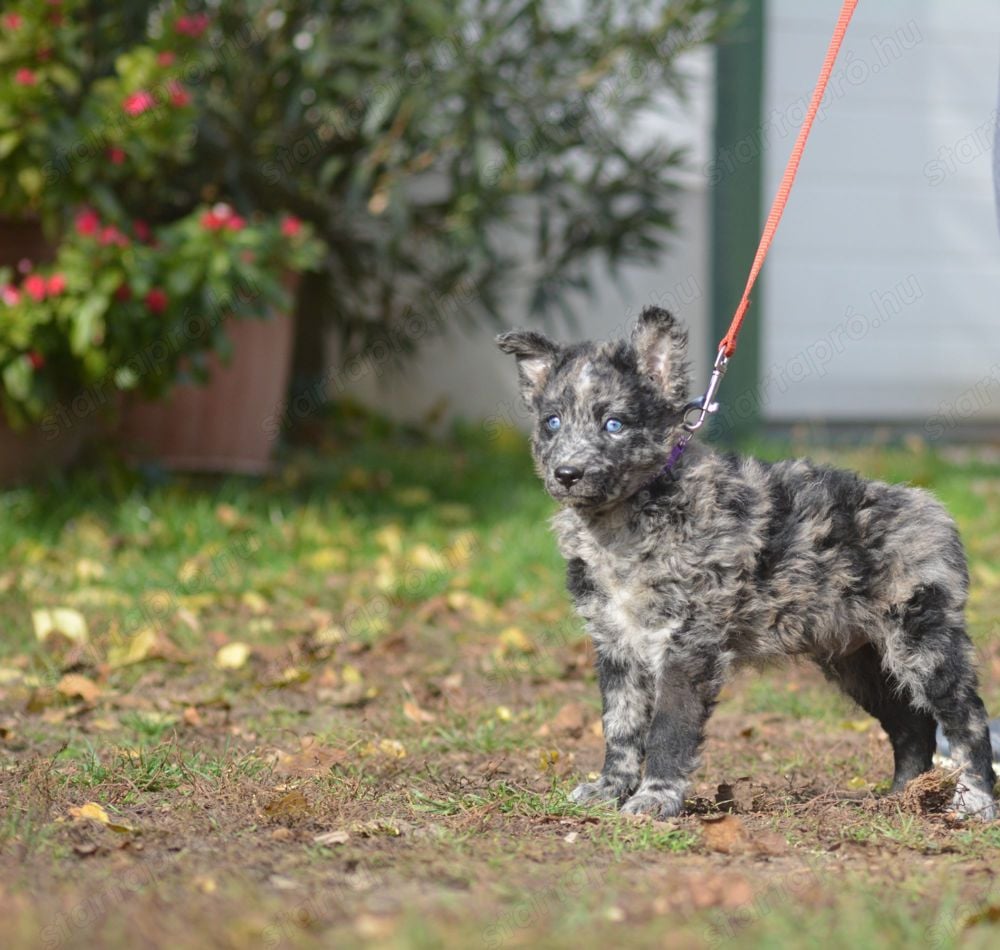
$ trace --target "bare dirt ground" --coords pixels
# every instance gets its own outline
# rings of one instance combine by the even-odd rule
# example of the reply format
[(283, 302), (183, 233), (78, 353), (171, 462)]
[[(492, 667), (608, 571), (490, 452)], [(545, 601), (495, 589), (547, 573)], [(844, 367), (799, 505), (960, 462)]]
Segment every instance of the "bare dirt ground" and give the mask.
[[(876, 939), (939, 946), (996, 939), (998, 828), (964, 825), (945, 814), (941, 776), (901, 799), (877, 795), (892, 765), (888, 745), (877, 726), (831, 695), (819, 676), (806, 669), (740, 680), (713, 721), (688, 816), (664, 824), (571, 805), (564, 797), (577, 779), (600, 766), (599, 715), (583, 649), (564, 647), (562, 679), (481, 688), (493, 659), (470, 651), (435, 674), (423, 671), (437, 639), (415, 632), (349, 657), (361, 682), (345, 686), (327, 671), (342, 667), (335, 647), (326, 660), (312, 659), (309, 681), (267, 686), (301, 661), (300, 647), (258, 652), (234, 683), (163, 667), (144, 672), (129, 691), (109, 700), (44, 707), (45, 737), (30, 741), (32, 711), (5, 719), (3, 802), (8, 828), (0, 870), (6, 946), (432, 946), (709, 945), (754, 938), (799, 946)], [(99, 802), (93, 818), (79, 810)], [(751, 711), (769, 703), (781, 711)]]

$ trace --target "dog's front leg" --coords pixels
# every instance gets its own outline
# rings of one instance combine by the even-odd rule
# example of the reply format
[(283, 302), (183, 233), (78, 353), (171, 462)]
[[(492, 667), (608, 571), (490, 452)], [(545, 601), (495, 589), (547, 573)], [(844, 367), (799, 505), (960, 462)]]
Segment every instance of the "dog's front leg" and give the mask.
[(620, 803), (625, 801), (639, 786), (646, 738), (649, 727), (653, 698), (653, 679), (635, 659), (597, 647), (597, 668), (603, 707), (602, 723), (605, 739), (605, 758), (600, 777), (595, 781), (581, 784), (571, 794), (571, 800), (580, 803), (603, 801)]
[(643, 780), (637, 791), (622, 807), (623, 813), (651, 815), (661, 819), (678, 815), (682, 811), (689, 776), (696, 766), (706, 723), (722, 686), (724, 665), (721, 654), (700, 644), (700, 649), (668, 649), (658, 678), (654, 711), (646, 742), (646, 765)]

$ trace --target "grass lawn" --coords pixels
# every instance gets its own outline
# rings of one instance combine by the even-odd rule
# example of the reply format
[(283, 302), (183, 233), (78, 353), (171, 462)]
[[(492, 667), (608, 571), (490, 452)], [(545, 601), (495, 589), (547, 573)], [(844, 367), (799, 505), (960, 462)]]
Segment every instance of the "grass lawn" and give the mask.
[[(4, 947), (696, 947), (994, 947), (1000, 939), (1000, 825), (962, 825), (937, 808), (933, 786), (900, 799), (884, 798), (892, 757), (880, 728), (803, 664), (743, 675), (727, 687), (695, 779), (690, 814), (663, 824), (571, 804), (566, 796), (579, 779), (601, 766), (599, 700), (587, 642), (568, 608), (561, 563), (545, 521), (553, 509), (532, 474), (526, 446), (514, 433), (490, 442), (474, 431), (437, 443), (357, 416), (331, 427), (318, 451), (288, 457), (271, 480), (141, 479), (116, 467), (38, 488), (0, 491), (0, 943)], [(1000, 464), (974, 452), (912, 446), (811, 453), (874, 476), (924, 485), (936, 491), (960, 522), (973, 563), (972, 631), (979, 651), (987, 705), (1000, 712)], [(717, 807), (720, 784), (737, 800), (735, 816)], [(798, 449), (763, 445), (759, 454), (778, 456)]]

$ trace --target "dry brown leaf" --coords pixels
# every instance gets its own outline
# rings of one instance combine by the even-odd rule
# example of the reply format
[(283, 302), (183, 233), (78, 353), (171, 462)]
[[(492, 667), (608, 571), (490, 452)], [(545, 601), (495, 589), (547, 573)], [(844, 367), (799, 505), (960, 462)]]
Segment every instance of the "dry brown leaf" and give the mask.
[(215, 510), (215, 515), (217, 520), (221, 525), (230, 529), (249, 526), (249, 522), (245, 520), (237, 508), (227, 503), (222, 503), (217, 506)]
[(745, 776), (734, 780), (730, 783), (718, 784), (715, 801), (721, 811), (745, 814), (753, 811), (753, 794), (750, 779)]
[(363, 822), (358, 822), (351, 826), (351, 832), (361, 837), (377, 837), (381, 836), (398, 837), (402, 835), (402, 830), (398, 824), (388, 819), (373, 819)]
[(80, 674), (71, 674), (63, 675), (56, 687), (58, 692), (67, 697), (78, 697), (88, 704), (94, 704), (101, 694), (100, 687), (90, 679)]
[(326, 774), (332, 766), (344, 760), (347, 756), (346, 750), (323, 746), (316, 741), (314, 737), (306, 737), (301, 740), (301, 747), (296, 753), (279, 753), (275, 769), (277, 774), (299, 777), (309, 777)]
[(311, 806), (308, 800), (300, 790), (294, 789), (274, 797), (264, 808), (265, 814), (270, 818), (277, 820), (291, 820), (300, 819), (308, 815), (311, 810)]
[(501, 631), (498, 638), (498, 644), (493, 653), (498, 659), (502, 659), (512, 654), (520, 654), (524, 655), (536, 652), (536, 647), (520, 627), (510, 626)]
[(431, 713), (423, 709), (415, 701), (406, 701), (403, 705), (403, 712), (405, 717), (411, 721), (417, 723), (432, 723), (436, 721), (436, 717)]
[(707, 816), (702, 819), (703, 840), (706, 847), (710, 850), (728, 854), (745, 852), (748, 848), (750, 843), (750, 837), (745, 825), (739, 817), (729, 814)]
[(562, 706), (550, 723), (551, 728), (558, 734), (566, 734), (577, 738), (581, 736), (586, 725), (587, 709), (582, 703), (572, 702)]
[(350, 833), (345, 830), (335, 830), (316, 835), (313, 840), (316, 844), (325, 845), (325, 846), (342, 844), (347, 843), (350, 839)]

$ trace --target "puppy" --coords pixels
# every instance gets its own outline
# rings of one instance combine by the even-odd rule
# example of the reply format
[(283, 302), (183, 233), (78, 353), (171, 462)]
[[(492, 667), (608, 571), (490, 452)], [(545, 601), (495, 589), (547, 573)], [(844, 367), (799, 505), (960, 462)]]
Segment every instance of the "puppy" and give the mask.
[(954, 809), (987, 820), (996, 817), (990, 740), (964, 620), (969, 571), (953, 519), (929, 493), (914, 488), (865, 480), (855, 474), (794, 459), (773, 464), (716, 452), (695, 440), (667, 471), (663, 464), (679, 438), (689, 391), (685, 332), (668, 312), (651, 306), (641, 314), (629, 340), (563, 346), (534, 331), (514, 330), (496, 338), (501, 351), (516, 356), (522, 396), (536, 417), (531, 444), (536, 470), (561, 508), (553, 522), (567, 566), (567, 587), (595, 645), (607, 751), (599, 779), (576, 787), (572, 800), (618, 802), (624, 812), (665, 818), (679, 814), (710, 715), (727, 675), (738, 666), (786, 656), (806, 655), (884, 727), (894, 750), (893, 792), (932, 767), (936, 721), (942, 726), (959, 770)]

